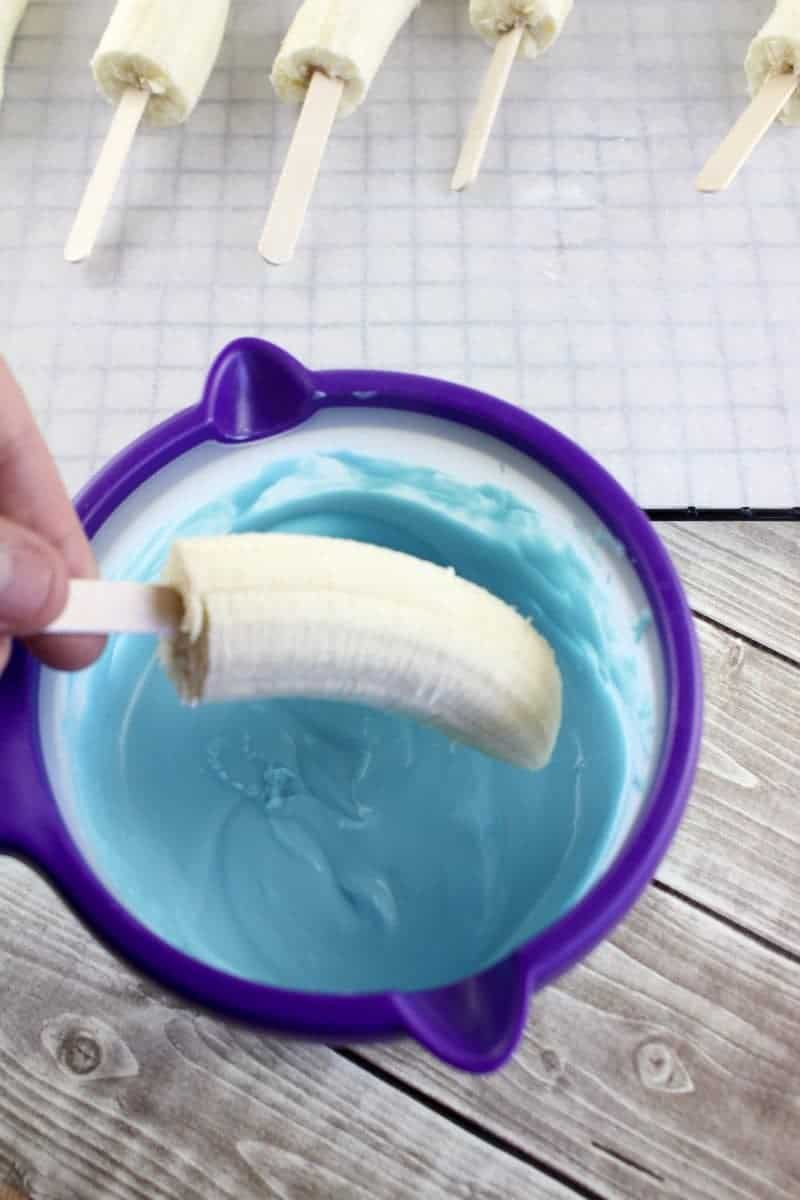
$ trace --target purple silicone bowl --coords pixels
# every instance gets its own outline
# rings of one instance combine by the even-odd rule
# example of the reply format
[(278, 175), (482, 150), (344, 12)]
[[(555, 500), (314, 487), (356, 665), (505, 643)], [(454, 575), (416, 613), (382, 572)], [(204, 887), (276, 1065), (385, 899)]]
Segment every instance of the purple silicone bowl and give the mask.
[(90, 536), (94, 536), (120, 504), (157, 472), (201, 443), (251, 443), (300, 426), (322, 409), (388, 409), (452, 422), (504, 442), (551, 472), (587, 504), (628, 553), (651, 607), (663, 663), (665, 702), (663, 741), (653, 780), (638, 819), (604, 875), (565, 916), (482, 975), (433, 991), (403, 994), (329, 995), (287, 991), (245, 981), (210, 967), (172, 948), (125, 911), (90, 869), (68, 829), (48, 780), (39, 728), (40, 666), (19, 646), (0, 685), (0, 851), (22, 857), (46, 877), (96, 936), (133, 966), (194, 1003), (234, 1019), (253, 1023), (275, 1034), (343, 1043), (410, 1034), (448, 1064), (473, 1073), (495, 1070), (511, 1056), (521, 1036), (532, 994), (587, 955), (629, 910), (657, 870), (681, 819), (694, 777), (702, 722), (701, 666), (691, 616), (676, 572), (647, 518), (617, 483), (587, 454), (541, 421), (493, 398), (462, 387), (410, 375), (341, 371), (312, 374), (278, 348), (251, 338), (228, 345), (212, 367), (201, 403), (160, 425), (116, 457), (83, 491), (76, 506)]

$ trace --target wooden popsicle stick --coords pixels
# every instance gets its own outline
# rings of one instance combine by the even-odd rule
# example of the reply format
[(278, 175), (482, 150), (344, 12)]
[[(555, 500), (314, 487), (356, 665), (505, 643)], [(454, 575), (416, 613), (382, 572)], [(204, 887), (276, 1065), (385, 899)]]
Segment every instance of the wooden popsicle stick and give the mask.
[(80, 262), (90, 255), (139, 126), (152, 93), (145, 89), (130, 87), (123, 92), (116, 108), (109, 130), (90, 178), (65, 248), (65, 259), (69, 262)]
[(491, 133), (516, 58), (519, 52), (525, 30), (524, 25), (517, 25), (498, 40), (488, 67), (477, 102), (474, 108), (451, 183), (451, 189), (456, 191), (465, 189), (476, 180), (480, 170)]
[(710, 158), (696, 179), (696, 189), (702, 192), (718, 192), (724, 190), (730, 185), (792, 96), (800, 83), (800, 77), (790, 72), (771, 76), (767, 79), (727, 136)]
[(311, 200), (329, 137), (339, 108), (344, 88), (344, 80), (331, 78), (319, 70), (313, 73), (258, 247), (261, 255), (273, 265), (281, 265), (290, 261), (294, 253)]
[(118, 633), (168, 635), (174, 634), (179, 628), (183, 613), (183, 603), (178, 592), (168, 586), (92, 580), (71, 580), (68, 601), (62, 615), (42, 632), (49, 634), (95, 634)]

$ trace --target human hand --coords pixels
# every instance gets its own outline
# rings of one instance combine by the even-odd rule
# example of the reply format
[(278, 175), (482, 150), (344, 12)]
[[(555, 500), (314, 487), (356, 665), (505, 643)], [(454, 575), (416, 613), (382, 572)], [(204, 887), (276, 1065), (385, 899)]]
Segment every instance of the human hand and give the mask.
[(0, 674), (8, 663), (12, 637), (22, 638), (34, 654), (51, 667), (70, 670), (88, 666), (102, 651), (104, 639), (94, 637), (49, 637), (35, 634), (58, 616), (66, 604), (69, 577), (92, 577), (97, 574), (93, 554), (48, 449), (21, 392), (7, 365), (0, 357)]

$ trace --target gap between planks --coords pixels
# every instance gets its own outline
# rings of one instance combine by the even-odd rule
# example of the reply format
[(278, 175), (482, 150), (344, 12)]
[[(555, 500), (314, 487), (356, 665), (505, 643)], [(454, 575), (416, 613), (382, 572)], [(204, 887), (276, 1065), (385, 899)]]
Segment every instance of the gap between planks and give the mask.
[(658, 531), (683, 581), (691, 608), (703, 616), (719, 622), (737, 636), (743, 635), (794, 660), (800, 660), (800, 634), (797, 627), (796, 611), (800, 603), (800, 521), (753, 526), (753, 522), (740, 520), (727, 520), (713, 526), (682, 522), (670, 524)]
[(690, 607), (690, 612), (696, 621), (701, 622), (747, 646), (770, 657), (795, 670), (800, 670), (800, 659), (795, 658), (729, 626), (717, 619)]
[(651, 884), (653, 888), (677, 901), (685, 904), (697, 912), (712, 920), (717, 921), (736, 934), (750, 940), (764, 950), (775, 954), (795, 966), (800, 966), (800, 955), (765, 936), (738, 922), (733, 918), (698, 900), (671, 884), (667, 884), (656, 877)]
[(538, 1158), (506, 1138), (499, 1135), (472, 1118), (362, 1055), (359, 1051), (346, 1047), (335, 1047), (334, 1053), (462, 1130), (469, 1135), (484, 1142), (499, 1152), (503, 1153), (569, 1189), (581, 1200), (608, 1200), (602, 1194), (587, 1186), (545, 1160)]
[(645, 1166), (629, 1156), (611, 1147), (592, 1139), (591, 1145), (598, 1153), (603, 1154), (623, 1165), (639, 1173), (660, 1184), (665, 1184), (665, 1177), (652, 1169)]

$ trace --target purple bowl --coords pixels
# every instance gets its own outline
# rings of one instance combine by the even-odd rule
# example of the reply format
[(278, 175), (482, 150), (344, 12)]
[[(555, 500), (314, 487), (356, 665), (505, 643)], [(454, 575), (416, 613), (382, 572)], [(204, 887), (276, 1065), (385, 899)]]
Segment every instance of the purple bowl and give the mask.
[(0, 851), (18, 856), (43, 873), (94, 934), (130, 964), (192, 1002), (276, 1034), (343, 1043), (410, 1034), (446, 1063), (474, 1073), (496, 1070), (512, 1055), (523, 1032), (531, 995), (587, 955), (626, 914), (654, 874), (682, 818), (696, 769), (702, 721), (701, 665), (692, 620), (679, 579), (662, 544), (644, 514), (606, 471), (573, 443), (531, 415), (476, 391), (426, 378), (390, 373), (341, 371), (312, 374), (281, 350), (253, 338), (229, 344), (212, 366), (200, 404), (161, 424), (116, 457), (82, 492), (76, 505), (89, 536), (95, 536), (119, 505), (159, 471), (202, 443), (252, 443), (301, 426), (323, 410), (365, 408), (416, 414), (475, 430), (515, 449), (557, 477), (593, 511), (632, 562), (652, 612), (663, 664), (665, 711), (661, 750), (645, 805), (604, 875), (566, 915), (483, 974), (434, 991), (340, 996), (287, 991), (242, 980), (208, 966), (171, 947), (136, 920), (112, 896), (87, 863), (68, 828), (49, 781), (39, 726), (40, 666), (18, 645), (0, 685)]

